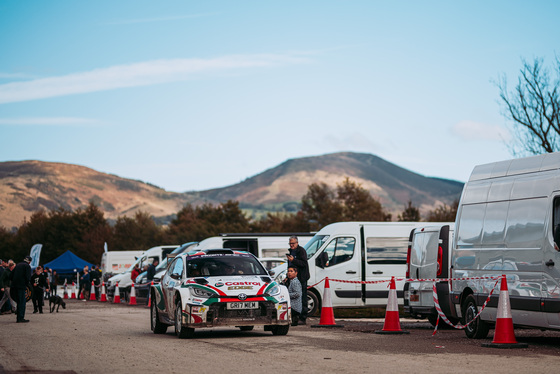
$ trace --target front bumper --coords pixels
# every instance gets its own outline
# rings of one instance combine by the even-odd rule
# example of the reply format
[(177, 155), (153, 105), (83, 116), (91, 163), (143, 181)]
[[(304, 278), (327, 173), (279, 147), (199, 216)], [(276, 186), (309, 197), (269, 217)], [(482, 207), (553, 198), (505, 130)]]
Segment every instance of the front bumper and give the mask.
[(287, 303), (274, 303), (270, 301), (259, 301), (259, 309), (227, 310), (227, 302), (219, 302), (213, 303), (207, 306), (187, 304), (185, 308), (182, 312), (182, 325), (188, 327), (212, 327), (225, 326), (286, 325), (290, 323), (290, 314), (288, 308)]

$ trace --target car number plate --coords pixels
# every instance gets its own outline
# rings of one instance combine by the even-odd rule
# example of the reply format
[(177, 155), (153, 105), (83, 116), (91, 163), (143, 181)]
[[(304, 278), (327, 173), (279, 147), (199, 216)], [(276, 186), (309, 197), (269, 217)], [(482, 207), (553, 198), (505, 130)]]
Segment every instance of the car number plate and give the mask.
[(227, 305), (227, 309), (229, 310), (248, 309), (258, 309), (258, 302), (254, 301), (250, 302), (228, 302)]

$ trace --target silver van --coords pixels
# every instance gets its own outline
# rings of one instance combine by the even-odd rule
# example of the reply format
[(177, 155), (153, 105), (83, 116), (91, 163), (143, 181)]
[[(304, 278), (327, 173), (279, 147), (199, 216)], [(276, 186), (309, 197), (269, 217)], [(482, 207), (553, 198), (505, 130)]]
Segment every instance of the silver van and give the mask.
[[(410, 234), (407, 258), (406, 281), (404, 287), (404, 309), (412, 316), (416, 318), (427, 318), (434, 327), (438, 318), (433, 299), (433, 281), (419, 281), (419, 279), (444, 279), (449, 278), (449, 269), (452, 241), (455, 224), (451, 223), (419, 227), (412, 230)], [(442, 281), (435, 284), (439, 303), (447, 317), (453, 319), (450, 311), (449, 282)]]
[[(458, 209), (454, 242), (452, 249), (452, 274), (453, 278), (496, 277), (505, 274), (507, 278), (512, 316), (514, 325), (560, 330), (560, 152), (476, 166), (464, 188)], [(467, 322), (473, 319), (496, 283), (496, 279), (467, 279), (452, 281), (451, 294), (454, 314)], [(495, 321), (499, 295), (498, 288), (477, 321), (464, 330), (469, 338), (485, 338)]]

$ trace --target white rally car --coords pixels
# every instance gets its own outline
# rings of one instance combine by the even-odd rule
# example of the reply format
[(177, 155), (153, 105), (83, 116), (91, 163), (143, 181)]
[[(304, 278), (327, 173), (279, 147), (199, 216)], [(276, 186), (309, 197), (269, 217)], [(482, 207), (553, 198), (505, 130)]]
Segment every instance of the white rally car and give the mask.
[(164, 334), (169, 326), (174, 325), (176, 335), (180, 338), (193, 338), (195, 328), (208, 328), (222, 326), (232, 326), (245, 330), (252, 330), (255, 325), (263, 325), (265, 331), (270, 331), (275, 335), (286, 335), (289, 329), (291, 311), (288, 290), (274, 281), (256, 257), (249, 253), (224, 249), (210, 249), (208, 250), (183, 253), (174, 258), (169, 265), (159, 284), (153, 285), (150, 290), (151, 300), (151, 330), (157, 334)]

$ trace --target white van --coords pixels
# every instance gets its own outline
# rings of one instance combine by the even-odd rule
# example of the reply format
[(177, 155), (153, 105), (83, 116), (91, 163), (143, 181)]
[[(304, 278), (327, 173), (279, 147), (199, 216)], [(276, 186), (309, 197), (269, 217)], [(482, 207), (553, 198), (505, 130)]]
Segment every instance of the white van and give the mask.
[(141, 269), (145, 266), (151, 264), (156, 259), (160, 262), (170, 253), (179, 246), (177, 245), (166, 245), (160, 246), (153, 247), (145, 251), (142, 256), (135, 261), (125, 272), (116, 275), (110, 278), (107, 283), (107, 295), (112, 296), (117, 282), (119, 285), (119, 291), (124, 293), (125, 297), (129, 293), (132, 284), (131, 275), (133, 269), (136, 264), (139, 264)]
[[(513, 325), (553, 329), (560, 329), (560, 200), (560, 152), (476, 166), (464, 188), (458, 209), (454, 242), (452, 250), (452, 276), (456, 278), (471, 277), (496, 277), (506, 274), (512, 315)], [(467, 322), (472, 320), (495, 285), (495, 279), (453, 281), (451, 294), (455, 314)], [(489, 329), (495, 323), (499, 293), (498, 287), (477, 321), (464, 330), (469, 338), (485, 338)]]
[[(339, 222), (325, 226), (304, 246), (308, 256), (310, 274), (308, 295), (309, 316), (320, 309), (324, 288), (323, 278), (329, 277), (331, 299), (333, 307), (386, 307), (389, 292), (388, 282), (372, 284), (362, 284), (357, 282), (365, 281), (388, 280), (393, 276), (404, 278), (406, 270), (406, 259), (410, 232), (414, 228), (427, 225), (421, 222)], [(286, 264), (273, 269), (275, 278), (279, 280), (284, 277)], [(398, 300), (402, 306), (404, 280), (396, 283)], [(358, 283), (339, 282), (335, 280), (354, 281)]]
[(135, 263), (138, 258), (142, 257), (144, 251), (107, 251), (102, 254), (100, 265), (100, 270), (101, 270), (103, 279), (106, 280), (113, 275), (122, 273)]
[[(433, 299), (433, 281), (418, 281), (418, 279), (428, 279), (449, 278), (449, 267), (455, 223), (442, 224), (425, 226), (416, 228), (411, 231), (410, 236), (407, 258), (406, 278), (411, 280), (404, 283), (404, 309), (415, 318), (427, 318), (434, 327), (438, 318)], [(451, 318), (449, 281), (442, 281), (435, 284), (440, 306), (448, 319)], [(458, 322), (453, 319), (453, 323)]]
[(202, 240), (193, 250), (200, 250), (222, 248), (228, 248), (236, 250), (248, 251), (260, 259), (263, 258), (275, 258), (280, 260), (285, 259), (285, 256), (289, 249), (289, 239), (293, 234), (299, 238), (299, 243), (302, 247), (313, 237), (314, 233), (228, 233)]

